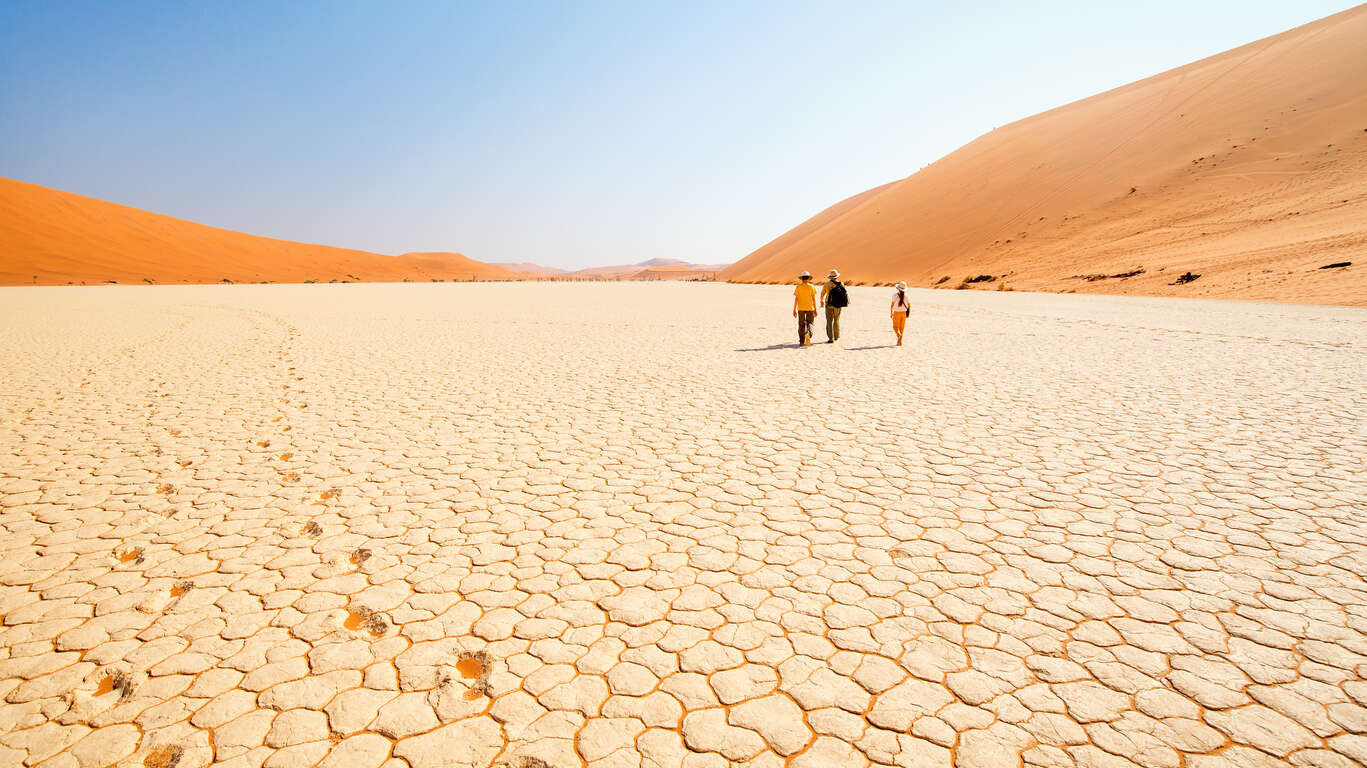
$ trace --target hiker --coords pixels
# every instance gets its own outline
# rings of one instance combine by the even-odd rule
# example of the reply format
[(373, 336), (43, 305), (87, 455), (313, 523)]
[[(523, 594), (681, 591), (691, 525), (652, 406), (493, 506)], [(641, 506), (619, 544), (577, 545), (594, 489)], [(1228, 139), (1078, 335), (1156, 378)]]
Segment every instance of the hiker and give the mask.
[(891, 314), (893, 329), (897, 338), (896, 345), (901, 346), (903, 342), (903, 335), (906, 321), (910, 313), (910, 305), (906, 293), (906, 283), (899, 282), (895, 286), (896, 290), (891, 305)]
[(831, 269), (828, 274), (828, 280), (822, 288), (820, 301), (824, 308), (826, 327), (827, 343), (833, 343), (839, 339), (840, 333), (839, 321), (842, 309), (849, 305), (847, 288), (840, 282), (838, 270)]
[(811, 283), (811, 273), (804, 271), (800, 277), (800, 282), (795, 286), (793, 315), (798, 319), (798, 327), (799, 345), (805, 347), (810, 346), (811, 332), (819, 302), (817, 291)]

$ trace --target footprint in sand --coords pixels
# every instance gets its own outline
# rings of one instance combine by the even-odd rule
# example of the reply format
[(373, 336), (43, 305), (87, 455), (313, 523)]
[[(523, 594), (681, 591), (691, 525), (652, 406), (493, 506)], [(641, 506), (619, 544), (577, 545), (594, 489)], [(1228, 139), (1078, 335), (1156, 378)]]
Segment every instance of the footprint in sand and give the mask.
[(121, 670), (110, 670), (102, 679), (93, 695), (100, 696), (118, 691), (120, 700), (126, 699), (132, 695), (133, 689), (133, 682), (131, 677), (125, 672)]
[(357, 631), (363, 628), (373, 636), (381, 636), (388, 630), (389, 624), (381, 614), (368, 608), (362, 607), (350, 609), (346, 618), (343, 622), (343, 626), (348, 630)]
[(160, 745), (149, 750), (143, 761), (144, 768), (177, 768), (184, 753), (183, 747), (176, 745)]
[(115, 552), (118, 559), (121, 563), (127, 563), (131, 562), (136, 565), (141, 564), (144, 560), (142, 548), (132, 548), (121, 553)]
[(492, 664), (492, 658), (484, 651), (469, 653), (464, 653), (459, 656), (455, 665), (458, 672), (463, 679), (475, 681), (464, 694), (465, 700), (475, 700), (481, 696), (489, 694), (489, 680)]

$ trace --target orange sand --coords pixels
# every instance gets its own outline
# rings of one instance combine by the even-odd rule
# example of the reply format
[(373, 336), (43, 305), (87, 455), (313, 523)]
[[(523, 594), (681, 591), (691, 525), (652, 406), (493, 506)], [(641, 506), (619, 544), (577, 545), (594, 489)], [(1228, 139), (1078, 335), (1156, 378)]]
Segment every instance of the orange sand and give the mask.
[(457, 661), (456, 665), (457, 669), (463, 678), (472, 679), (479, 677), (483, 672), (483, 665), (479, 659), (474, 657), (463, 657)]
[[(1367, 50), (1367, 5), (1302, 27), (997, 129), (903, 180), (879, 187), (836, 204), (722, 272), (721, 278), (739, 282), (787, 282), (804, 269), (820, 274), (835, 266), (852, 282), (886, 282), (903, 279), (916, 286), (956, 287), (965, 277), (986, 274), (999, 278), (974, 287), (1132, 294), (1194, 296), (1367, 305)], [(1125, 273), (1142, 268), (1140, 276), (1089, 280), (1074, 276)], [(1187, 270), (1202, 276), (1188, 285), (1169, 285)], [(1354, 262), (1348, 269), (1318, 269), (1340, 260)]]
[(395, 257), (361, 251), (266, 238), (208, 226), (11, 179), (0, 179), (0, 284), (135, 283), (293, 282), (515, 279), (516, 273), (476, 261), (457, 253), (416, 253)]

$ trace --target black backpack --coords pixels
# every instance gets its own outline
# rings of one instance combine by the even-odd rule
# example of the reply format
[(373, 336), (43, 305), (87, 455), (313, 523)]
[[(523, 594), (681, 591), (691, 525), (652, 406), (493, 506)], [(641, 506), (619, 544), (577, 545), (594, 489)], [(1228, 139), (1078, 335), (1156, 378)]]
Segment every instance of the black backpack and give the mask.
[(843, 283), (836, 281), (829, 293), (827, 303), (830, 307), (843, 308), (849, 305), (848, 293)]

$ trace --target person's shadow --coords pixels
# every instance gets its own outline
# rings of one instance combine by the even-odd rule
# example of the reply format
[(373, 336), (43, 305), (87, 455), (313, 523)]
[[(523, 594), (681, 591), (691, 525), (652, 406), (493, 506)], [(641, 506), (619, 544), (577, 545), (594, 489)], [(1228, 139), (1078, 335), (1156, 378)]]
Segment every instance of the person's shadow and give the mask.
[[(797, 349), (801, 348), (799, 344), (795, 343), (780, 343), (765, 347), (751, 348), (740, 348), (733, 351), (739, 352), (755, 352), (774, 351), (788, 349)], [(895, 348), (895, 344), (886, 344), (884, 345), (879, 345), (843, 348), (847, 351), (863, 351)], [(812, 344), (816, 346), (816, 341)]]
[(801, 346), (796, 343), (779, 343), (767, 347), (751, 348), (742, 348), (733, 350), (737, 352), (754, 352), (773, 351), (785, 349), (797, 349)]

